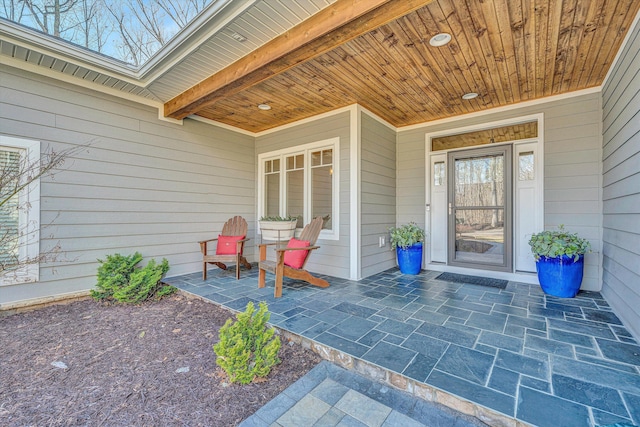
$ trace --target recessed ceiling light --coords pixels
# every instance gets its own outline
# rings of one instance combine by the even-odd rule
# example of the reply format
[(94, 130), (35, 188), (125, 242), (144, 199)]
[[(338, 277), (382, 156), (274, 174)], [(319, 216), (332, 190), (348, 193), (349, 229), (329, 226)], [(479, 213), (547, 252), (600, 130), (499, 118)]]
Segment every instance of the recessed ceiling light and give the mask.
[(462, 96), (462, 99), (469, 100), (476, 98), (478, 95), (478, 94), (474, 92), (469, 92), (471, 93), (467, 93)]
[(450, 42), (452, 38), (450, 34), (446, 33), (439, 33), (431, 38), (429, 42), (430, 44), (431, 45), (437, 47), (445, 45)]
[(233, 32), (231, 35), (232, 38), (239, 42), (243, 42), (247, 41), (247, 37), (243, 36), (243, 35), (236, 32)]
[(272, 107), (270, 105), (266, 104), (259, 104), (258, 107), (260, 110), (270, 110)]

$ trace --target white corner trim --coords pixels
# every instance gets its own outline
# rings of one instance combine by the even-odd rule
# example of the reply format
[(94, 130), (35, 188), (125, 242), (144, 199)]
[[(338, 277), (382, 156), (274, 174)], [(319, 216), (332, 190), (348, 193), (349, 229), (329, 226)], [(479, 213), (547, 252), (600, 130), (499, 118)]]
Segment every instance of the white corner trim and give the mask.
[(493, 114), (508, 111), (512, 111), (523, 108), (581, 96), (601, 92), (603, 87), (601, 86), (591, 88), (532, 100), (503, 106), (481, 111), (467, 114), (454, 116), (407, 126), (397, 128), (397, 131), (400, 132), (419, 129), (425, 127), (449, 123)]
[(361, 152), (360, 109), (355, 105), (350, 108), (350, 144), (349, 149), (350, 153), (349, 157), (350, 207), (350, 273), (349, 278), (352, 280), (361, 280), (361, 249), (360, 245), (361, 229), (360, 202), (361, 156)]

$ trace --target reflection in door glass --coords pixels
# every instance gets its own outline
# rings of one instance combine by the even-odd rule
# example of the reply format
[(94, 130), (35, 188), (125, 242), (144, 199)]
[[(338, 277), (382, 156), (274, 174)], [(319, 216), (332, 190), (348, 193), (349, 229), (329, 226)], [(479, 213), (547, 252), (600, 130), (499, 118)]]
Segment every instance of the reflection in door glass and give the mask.
[(439, 186), (444, 185), (445, 180), (446, 176), (445, 173), (445, 163), (441, 161), (442, 162), (436, 162), (433, 164), (434, 170), (433, 177), (434, 175), (434, 186)]
[(534, 155), (533, 151), (528, 151), (519, 153), (519, 181), (529, 181), (535, 179), (534, 170)]
[(468, 159), (456, 160), (455, 165), (455, 203), (457, 207), (466, 206), (500, 206), (504, 204), (504, 156), (500, 155), (494, 156), (486, 156)]
[(456, 223), (456, 237), (455, 242), (456, 248), (455, 257), (457, 261), (494, 264), (502, 265), (504, 256), (504, 209), (499, 209), (475, 209), (471, 210), (463, 209), (457, 209), (455, 217)]
[(454, 196), (455, 204), (455, 261), (465, 262), (502, 265), (504, 261), (505, 217), (505, 200), (504, 155), (498, 154), (455, 160), (455, 178), (454, 182), (455, 192)]

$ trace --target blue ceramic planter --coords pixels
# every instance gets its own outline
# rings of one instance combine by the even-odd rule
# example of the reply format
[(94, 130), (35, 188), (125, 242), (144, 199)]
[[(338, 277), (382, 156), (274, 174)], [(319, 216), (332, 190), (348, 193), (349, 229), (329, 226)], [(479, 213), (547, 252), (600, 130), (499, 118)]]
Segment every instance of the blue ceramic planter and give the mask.
[(574, 257), (563, 255), (564, 256), (553, 258), (541, 257), (536, 263), (536, 267), (540, 284), (543, 291), (547, 294), (564, 298), (571, 298), (575, 297), (580, 288), (583, 276), (584, 260), (584, 255), (580, 255), (578, 260), (574, 262)]
[(406, 248), (396, 247), (397, 258), (400, 271), (404, 274), (410, 274), (415, 275), (420, 273), (421, 269), (423, 244), (420, 242)]

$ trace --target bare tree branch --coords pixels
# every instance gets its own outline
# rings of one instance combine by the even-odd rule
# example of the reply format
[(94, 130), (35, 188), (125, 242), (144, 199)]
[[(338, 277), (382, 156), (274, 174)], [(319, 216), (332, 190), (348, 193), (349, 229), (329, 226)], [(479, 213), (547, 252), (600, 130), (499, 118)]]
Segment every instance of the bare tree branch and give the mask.
[[(208, 5), (213, 0), (3, 0), (3, 6), (0, 10), (0, 16), (34, 27), (46, 33), (62, 38), (91, 49), (108, 54), (137, 66), (145, 62)], [(115, 49), (104, 51), (111, 45), (117, 46)]]
[[(40, 251), (34, 256), (21, 254), (20, 248), (37, 241), (34, 236), (43, 228), (37, 221), (29, 221), (25, 223), (20, 223), (20, 212), (28, 212), (31, 207), (28, 201), (28, 192), (31, 184), (46, 176), (50, 177), (62, 170), (65, 163), (74, 156), (89, 147), (90, 143), (85, 145), (75, 146), (58, 151), (50, 147), (46, 148), (41, 154), (40, 159), (32, 160), (27, 156), (14, 152), (4, 151), (9, 154), (8, 158), (0, 162), (0, 220), (0, 246), (2, 250), (0, 258), (0, 279), (6, 276), (7, 270), (16, 273), (20, 268), (40, 262), (52, 262), (58, 260), (61, 250), (59, 243), (47, 250)], [(12, 219), (16, 226), (11, 226)]]

